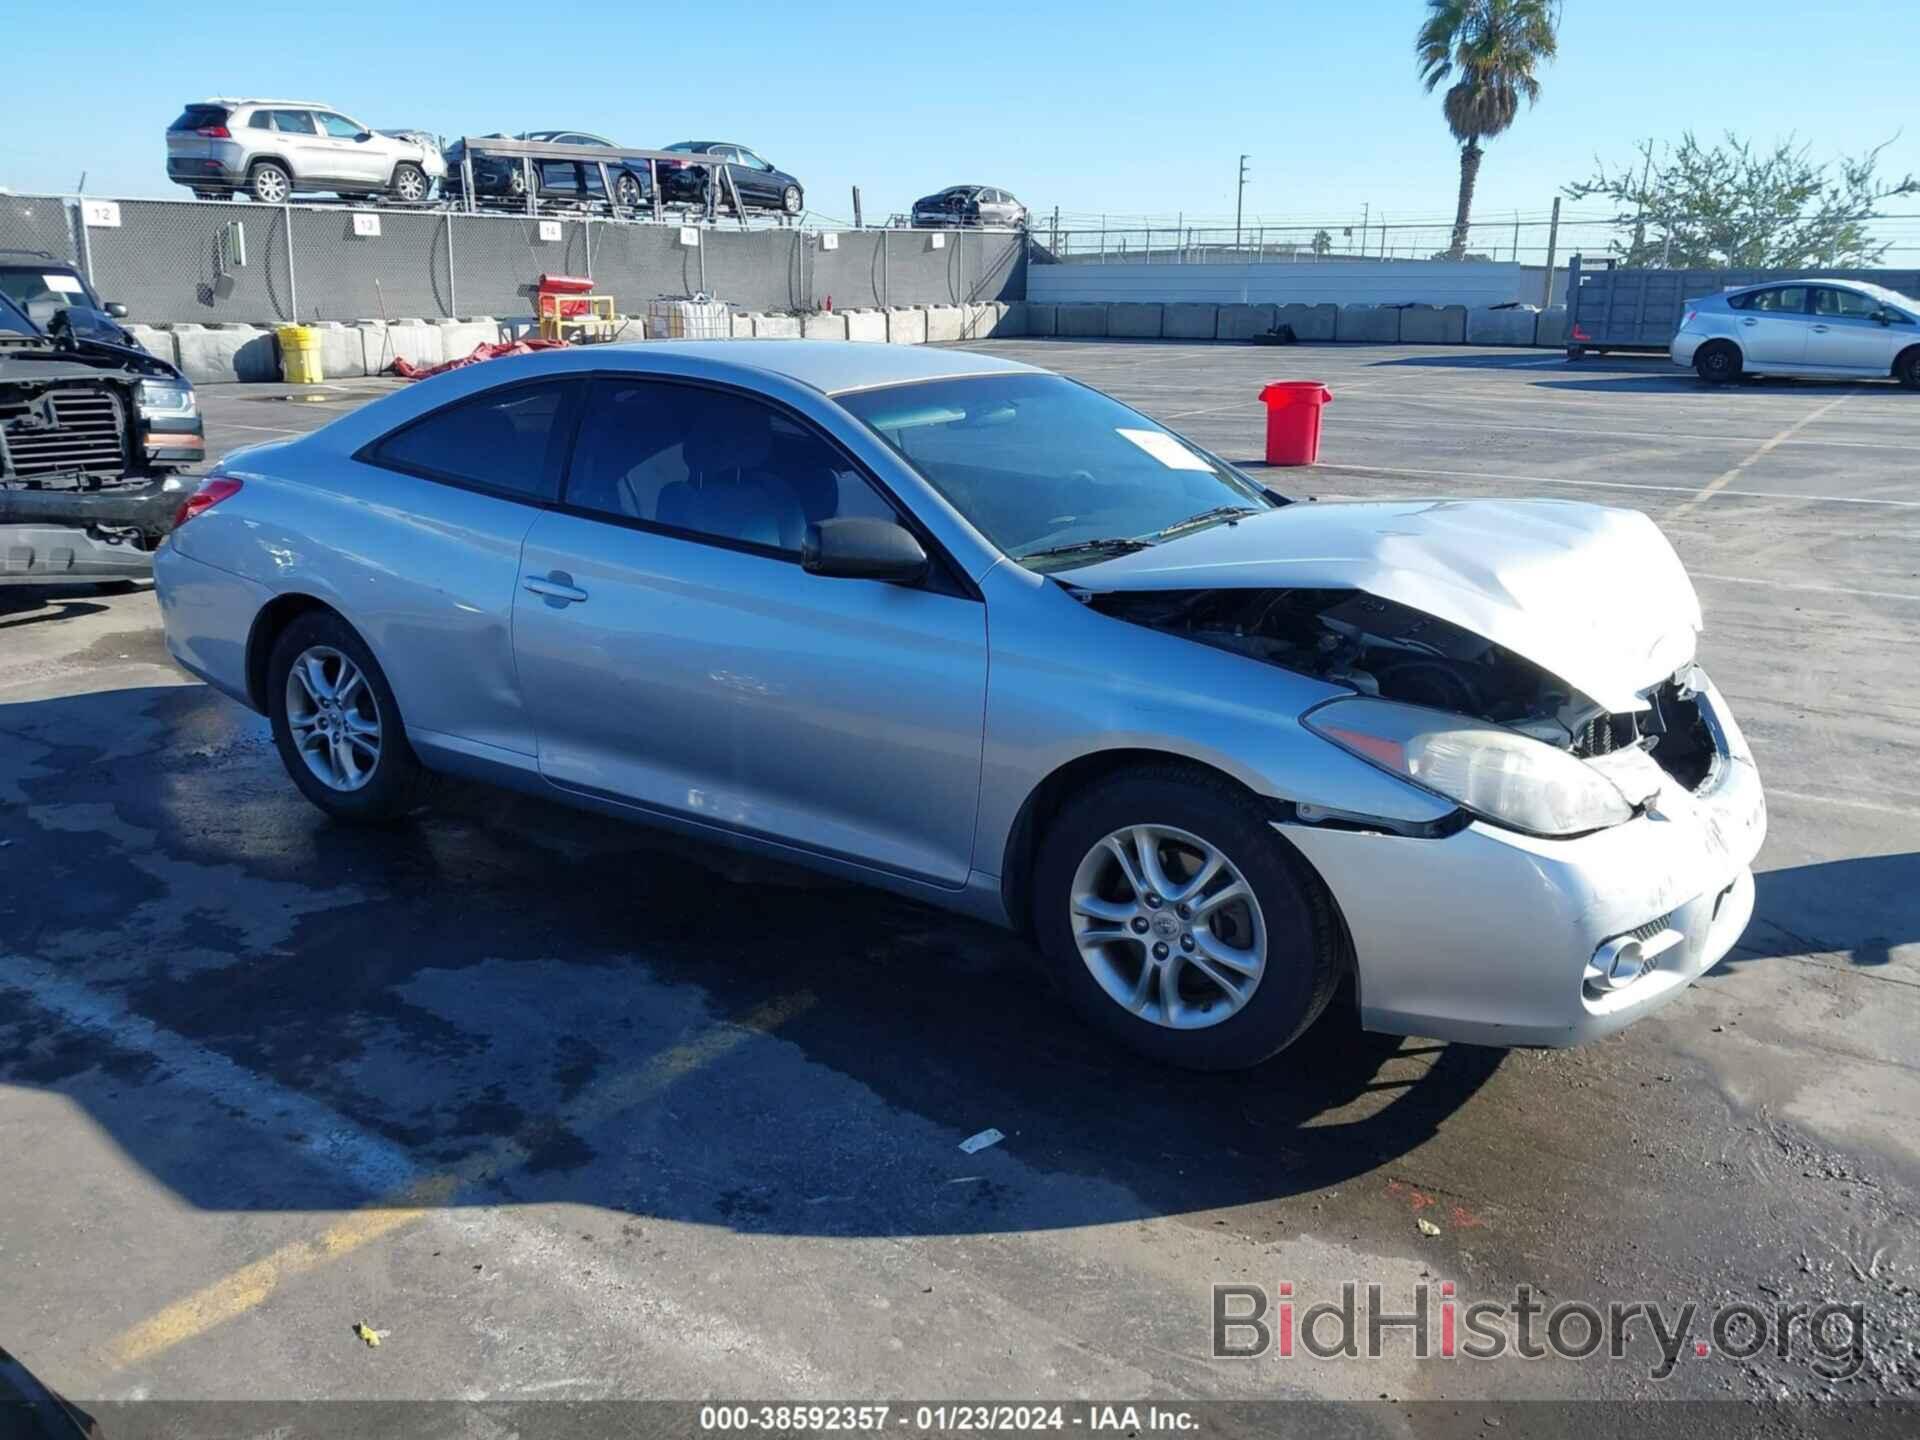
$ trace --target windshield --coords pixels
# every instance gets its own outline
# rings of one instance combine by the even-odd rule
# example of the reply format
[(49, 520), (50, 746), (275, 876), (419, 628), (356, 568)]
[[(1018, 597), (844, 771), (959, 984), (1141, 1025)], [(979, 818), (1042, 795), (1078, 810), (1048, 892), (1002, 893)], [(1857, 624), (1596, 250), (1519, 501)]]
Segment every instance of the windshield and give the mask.
[(881, 437), (997, 547), (1034, 569), (1051, 570), (1092, 563), (1107, 551), (1155, 541), (1187, 524), (1225, 523), (1244, 512), (1270, 509), (1281, 503), (1244, 475), (1140, 414), (1088, 387), (1048, 373), (1013, 373), (890, 386), (836, 397), (840, 404)]
[(24, 265), (12, 264), (0, 266), (0, 291), (26, 314), (40, 331), (45, 331), (53, 316), (62, 310), (75, 306), (90, 309), (98, 308), (78, 275), (53, 261), (43, 265)]

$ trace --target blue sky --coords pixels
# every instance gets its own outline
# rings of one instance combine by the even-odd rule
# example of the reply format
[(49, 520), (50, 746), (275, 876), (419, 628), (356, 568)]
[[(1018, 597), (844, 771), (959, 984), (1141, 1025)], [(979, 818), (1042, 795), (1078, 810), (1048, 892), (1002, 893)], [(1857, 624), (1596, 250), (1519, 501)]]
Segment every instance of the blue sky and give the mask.
[[(513, 3), (485, 0), (204, 7), (107, 3), (63, 12), (45, 0), (0, 3), (7, 33), (75, 24), (81, 44), (40, 46), (8, 67), (10, 93), (0, 123), (0, 184), (25, 192), (70, 191), (83, 169), (92, 194), (166, 195), (162, 131), (184, 100), (212, 94), (270, 94), (324, 100), (375, 126), (418, 126), (446, 135), (577, 125), (641, 146), (697, 137), (739, 139), (804, 179), (813, 210), (848, 217), (850, 185), (862, 184), (869, 221), (905, 207), (916, 195), (960, 180), (1006, 185), (1041, 213), (1232, 217), (1236, 156), (1251, 152), (1247, 213), (1273, 221), (1450, 217), (1457, 176), (1456, 150), (1411, 63), (1419, 0), (1013, 4), (811, 3)], [(1559, 184), (1589, 174), (1595, 153), (1625, 160), (1637, 138), (1736, 129), (1768, 140), (1793, 132), (1823, 158), (1889, 138), (1910, 118), (1920, 13), (1915, 7), (1840, 0), (1811, 25), (1804, 0), (1748, 0), (1738, 8), (1647, 0), (1570, 0), (1541, 104), (1488, 149), (1478, 215), (1544, 214)], [(1920, 123), (1886, 151), (1884, 169), (1920, 172)]]

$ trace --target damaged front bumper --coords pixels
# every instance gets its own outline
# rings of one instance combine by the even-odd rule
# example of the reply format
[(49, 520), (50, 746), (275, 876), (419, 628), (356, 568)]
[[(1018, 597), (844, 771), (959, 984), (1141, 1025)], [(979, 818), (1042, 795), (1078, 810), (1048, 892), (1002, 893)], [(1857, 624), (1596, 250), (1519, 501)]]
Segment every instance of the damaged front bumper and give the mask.
[[(1729, 952), (1750, 920), (1754, 895), (1751, 868), (1767, 829), (1764, 795), (1752, 757), (1718, 690), (1702, 677), (1700, 704), (1717, 749), (1714, 769), (1696, 792), (1670, 779), (1635, 820), (1563, 841), (1533, 837), (1477, 821), (1441, 839), (1290, 822), (1276, 825), (1316, 868), (1339, 902), (1353, 941), (1362, 1021), (1366, 1029), (1501, 1046), (1565, 1046), (1612, 1033), (1671, 999)], [(1597, 957), (1613, 958), (1628, 940), (1646, 941), (1647, 959), (1614, 988), (1593, 981)]]
[(40, 585), (142, 579), (151, 573), (153, 548), (171, 527), (178, 509), (197, 482), (193, 478), (169, 474), (137, 484), (84, 489), (0, 489), (0, 585)]

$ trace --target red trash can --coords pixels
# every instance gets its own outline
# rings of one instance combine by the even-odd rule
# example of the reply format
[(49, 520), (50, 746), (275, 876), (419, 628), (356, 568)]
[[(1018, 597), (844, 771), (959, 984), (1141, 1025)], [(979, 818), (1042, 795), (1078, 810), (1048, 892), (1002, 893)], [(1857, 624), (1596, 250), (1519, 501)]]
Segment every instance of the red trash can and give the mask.
[(1271, 382), (1260, 393), (1259, 398), (1267, 407), (1266, 464), (1276, 466), (1312, 465), (1317, 462), (1321, 425), (1321, 408), (1334, 398), (1321, 380)]

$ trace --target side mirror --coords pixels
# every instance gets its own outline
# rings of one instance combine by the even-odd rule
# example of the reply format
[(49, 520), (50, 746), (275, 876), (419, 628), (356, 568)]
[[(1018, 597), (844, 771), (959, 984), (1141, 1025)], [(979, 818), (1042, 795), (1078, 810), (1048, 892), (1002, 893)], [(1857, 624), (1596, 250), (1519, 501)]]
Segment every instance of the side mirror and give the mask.
[(126, 319), (130, 314), (129, 307), (122, 302), (108, 302), (105, 306), (105, 312), (111, 317), (117, 319)]
[(802, 548), (802, 567), (807, 573), (826, 577), (870, 579), (896, 583), (915, 583), (926, 575), (930, 562), (921, 544), (908, 530), (893, 521), (871, 518), (840, 518), (820, 521), (808, 526)]
[(357, 142), (368, 142), (375, 138), (373, 132), (364, 130), (357, 134), (355, 138)]

